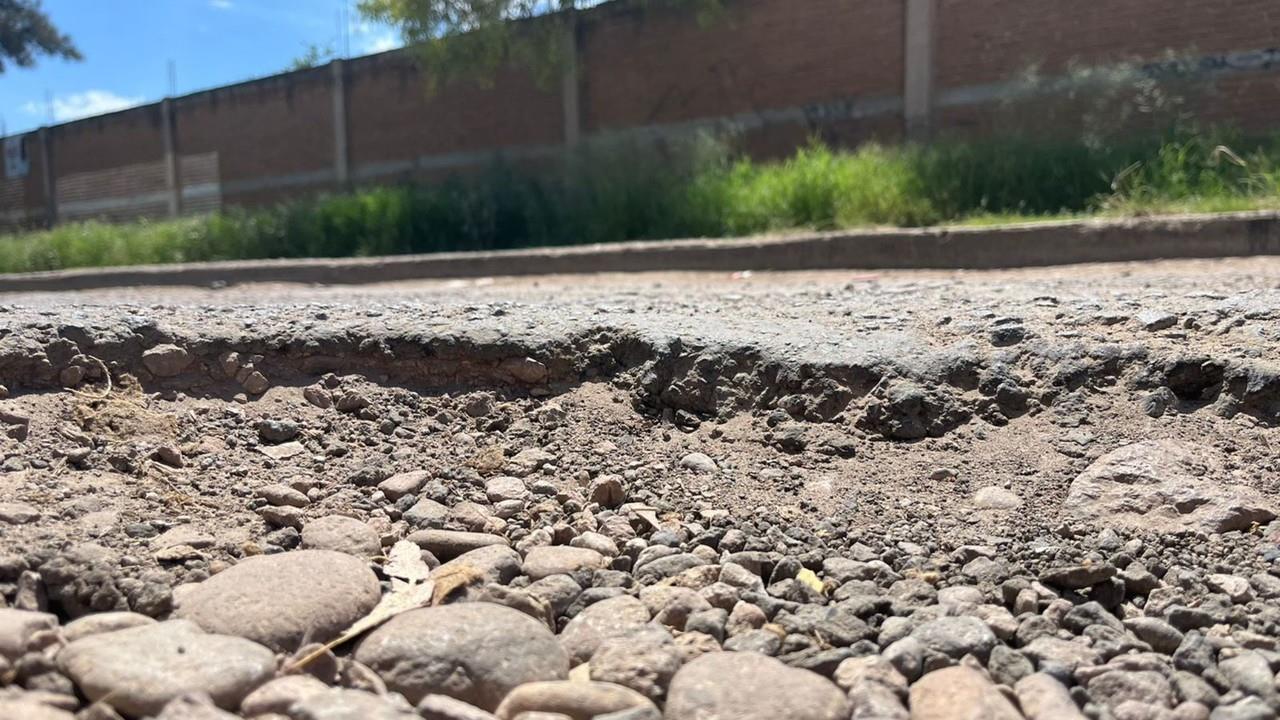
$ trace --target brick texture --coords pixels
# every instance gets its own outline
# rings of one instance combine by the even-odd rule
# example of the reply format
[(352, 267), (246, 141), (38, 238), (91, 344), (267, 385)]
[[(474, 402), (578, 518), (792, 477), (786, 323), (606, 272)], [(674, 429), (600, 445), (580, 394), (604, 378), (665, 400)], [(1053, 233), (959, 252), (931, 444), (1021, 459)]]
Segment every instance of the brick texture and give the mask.
[[(578, 125), (586, 136), (632, 131), (674, 132), (697, 126), (732, 124), (744, 150), (758, 157), (782, 157), (815, 136), (841, 146), (902, 137), (905, 0), (726, 0), (724, 12), (703, 24), (652, 1), (642, 8), (622, 0), (584, 12), (579, 29)], [(1238, 66), (1238, 52), (1280, 47), (1280, 5), (1275, 0), (937, 0), (933, 71), (937, 106), (933, 126), (944, 132), (1003, 133), (1011, 124), (1043, 124), (1042, 112), (1019, 116), (986, 96), (1034, 65), (1050, 77), (1077, 63), (1096, 65), (1136, 59), (1157, 60), (1171, 50), (1205, 64), (1212, 87), (1196, 108), (1203, 118), (1260, 130), (1273, 128), (1280, 101), (1280, 48)], [(566, 125), (560, 82), (537, 82), (524, 67), (506, 68), (484, 86), (464, 80), (432, 91), (409, 52), (391, 52), (345, 62), (348, 171), (354, 185), (473, 172), (497, 152), (520, 164), (535, 164), (562, 144)], [(333, 68), (327, 65), (202, 92), (173, 100), (175, 150), (181, 158), (202, 157), (199, 184), (213, 193), (191, 211), (218, 205), (263, 205), (306, 194), (337, 190)], [(104, 191), (133, 195), (117, 198), (122, 207), (156, 202), (152, 186), (120, 181), (114, 172), (164, 163), (162, 112), (159, 103), (50, 128), (57, 179), (111, 178)], [(47, 200), (38, 135), (26, 137), (32, 167), (27, 177), (1, 179), (0, 222), (40, 223)]]

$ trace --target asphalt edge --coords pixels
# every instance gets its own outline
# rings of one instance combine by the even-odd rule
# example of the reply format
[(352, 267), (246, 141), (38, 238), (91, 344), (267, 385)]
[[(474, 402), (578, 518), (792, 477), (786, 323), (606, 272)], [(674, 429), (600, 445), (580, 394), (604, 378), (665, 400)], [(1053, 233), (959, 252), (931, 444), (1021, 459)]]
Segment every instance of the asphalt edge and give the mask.
[(735, 238), (629, 242), (599, 245), (365, 258), (240, 261), (86, 269), (0, 275), (0, 292), (54, 291), (137, 286), (210, 286), (264, 282), (315, 284), (363, 284), (405, 280), (616, 272), (859, 269), (990, 269), (1165, 259), (1236, 257), (1280, 254), (1280, 211), (1262, 211), (1224, 214), (1159, 216), (1141, 218), (1067, 221), (996, 226), (844, 231)]

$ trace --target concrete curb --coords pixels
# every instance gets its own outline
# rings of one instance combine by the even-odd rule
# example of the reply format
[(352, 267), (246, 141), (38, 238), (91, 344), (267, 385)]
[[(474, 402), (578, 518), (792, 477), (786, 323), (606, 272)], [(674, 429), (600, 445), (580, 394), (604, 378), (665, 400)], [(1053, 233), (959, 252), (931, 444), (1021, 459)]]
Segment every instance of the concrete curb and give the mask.
[(338, 259), (242, 261), (55, 271), (42, 273), (0, 275), (0, 292), (49, 291), (114, 287), (179, 285), (198, 286), (262, 282), (317, 284), (360, 284), (417, 279), (615, 272), (858, 269), (985, 269), (1184, 258), (1209, 258), (1280, 254), (1280, 211), (1041, 223), (986, 227), (952, 227), (834, 232), (724, 239), (653, 241), (503, 251)]

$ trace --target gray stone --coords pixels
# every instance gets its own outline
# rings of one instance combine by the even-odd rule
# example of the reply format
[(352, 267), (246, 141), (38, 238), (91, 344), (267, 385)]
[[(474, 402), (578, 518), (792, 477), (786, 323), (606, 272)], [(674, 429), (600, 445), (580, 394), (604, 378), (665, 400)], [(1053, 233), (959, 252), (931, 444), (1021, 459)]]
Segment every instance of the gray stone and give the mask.
[(698, 473), (707, 474), (718, 472), (718, 465), (707, 455), (700, 452), (693, 452), (682, 457), (680, 461), (680, 466)]
[(406, 539), (429, 551), (442, 561), (447, 561), (478, 548), (490, 546), (509, 546), (508, 542), (503, 536), (481, 533), (432, 529), (413, 532)]
[(927, 648), (956, 659), (971, 654), (985, 661), (998, 641), (991, 629), (979, 619), (967, 616), (944, 617), (924, 624), (916, 628), (910, 635)]
[(27, 652), (29, 642), (36, 633), (57, 628), (58, 622), (57, 616), (47, 613), (7, 608), (0, 608), (0, 658), (15, 661)]
[(1250, 695), (1258, 696), (1272, 705), (1276, 697), (1275, 676), (1266, 657), (1256, 651), (1245, 651), (1232, 657), (1220, 659), (1218, 667), (1231, 683), (1232, 687)]
[(1039, 578), (1042, 583), (1051, 587), (1066, 589), (1084, 589), (1103, 582), (1115, 576), (1117, 571), (1115, 567), (1105, 562), (1095, 564), (1084, 564), (1058, 567), (1049, 569), (1041, 573)]
[(505, 545), (488, 545), (472, 550), (461, 555), (435, 569), (433, 575), (447, 574), (456, 568), (463, 567), (480, 572), (485, 583), (507, 584), (520, 574), (521, 562), (519, 555), (513, 548)]
[(1066, 687), (1052, 676), (1042, 673), (1037, 673), (1018, 680), (1014, 688), (1020, 707), (1027, 720), (1085, 720), (1086, 716), (1079, 710)]
[(574, 720), (591, 720), (599, 715), (638, 708), (657, 710), (656, 706), (644, 695), (623, 686), (604, 682), (543, 681), (527, 683), (512, 690), (501, 703), (495, 713), (502, 720), (511, 720), (521, 713), (537, 712), (558, 713)]
[(588, 661), (606, 640), (627, 636), (645, 626), (650, 621), (650, 613), (641, 601), (631, 596), (623, 595), (601, 601), (589, 606), (577, 614), (567, 625), (559, 637), (560, 643), (568, 654), (573, 665)]
[(329, 515), (304, 524), (301, 533), (303, 547), (309, 549), (329, 550), (365, 558), (375, 557), (382, 553), (382, 545), (379, 533), (367, 524), (357, 519), (341, 515)]
[(311, 695), (326, 693), (329, 688), (325, 683), (309, 675), (286, 675), (269, 681), (251, 692), (242, 702), (240, 708), (243, 714), (247, 717), (270, 714), (287, 715), (293, 704)]
[(692, 660), (677, 673), (669, 690), (665, 716), (667, 720), (706, 720), (712, 718), (743, 720), (775, 720), (782, 717), (791, 720), (848, 720), (851, 710), (844, 694), (834, 683), (812, 672), (790, 668), (775, 659), (754, 653), (711, 652)]
[(63, 629), (63, 637), (68, 643), (88, 636), (140, 626), (154, 624), (156, 620), (143, 614), (126, 611), (115, 611), (87, 615), (69, 622)]
[(154, 720), (239, 720), (239, 716), (220, 709), (212, 699), (205, 693), (196, 692), (179, 696), (167, 703), (162, 711)]
[(175, 595), (177, 617), (190, 619), (207, 631), (248, 638), (280, 652), (293, 652), (305, 641), (328, 641), (370, 612), (380, 599), (381, 591), (377, 578), (364, 561), (347, 554), (324, 550), (304, 550), (250, 558)]
[(271, 678), (275, 671), (275, 657), (269, 649), (246, 639), (206, 633), (193, 623), (185, 620), (172, 620), (82, 638), (66, 646), (57, 655), (58, 666), (91, 702), (109, 697), (112, 706), (129, 716), (155, 715), (173, 698), (192, 692), (206, 692), (220, 708), (235, 709), (252, 690)]
[(142, 362), (149, 372), (158, 377), (168, 378), (181, 374), (191, 363), (192, 359), (188, 351), (181, 347), (170, 344), (163, 344), (148, 349), (142, 353)]
[(617, 684), (631, 689), (656, 702), (661, 701), (672, 679), (681, 666), (682, 660), (679, 650), (673, 644), (671, 635), (667, 631), (650, 624), (645, 628), (622, 637), (605, 641), (592, 656), (589, 663), (589, 673), (592, 680)]
[(1061, 668), (1070, 673), (1079, 667), (1100, 664), (1101, 658), (1096, 651), (1080, 642), (1065, 640), (1050, 636), (1042, 636), (1034, 639), (1020, 650), (1036, 664), (1037, 669), (1043, 670), (1049, 667)]
[(1073, 481), (1064, 504), (1069, 517), (1080, 521), (1103, 524), (1116, 529), (1138, 532), (1172, 533), (1190, 530), (1217, 533), (1248, 529), (1255, 523), (1266, 523), (1276, 517), (1275, 505), (1256, 490), (1233, 482), (1229, 473), (1211, 447), (1170, 440), (1152, 440), (1125, 446), (1100, 458)]
[(523, 573), (535, 581), (554, 575), (566, 574), (571, 575), (580, 571), (590, 571), (606, 568), (608, 561), (604, 556), (593, 550), (568, 546), (543, 546), (532, 548), (525, 557), (522, 569)]
[(40, 512), (34, 507), (28, 504), (19, 502), (0, 502), (0, 523), (14, 525), (28, 524), (37, 521), (41, 516)]
[(425, 720), (497, 720), (495, 715), (470, 704), (445, 695), (430, 694), (423, 697), (416, 707), (417, 712)]
[(389, 500), (394, 502), (404, 496), (417, 493), (431, 477), (431, 472), (420, 470), (396, 474), (380, 482), (377, 486)]
[(444, 694), (492, 712), (511, 689), (528, 682), (566, 679), (570, 659), (547, 627), (517, 610), (489, 603), (465, 603), (414, 610), (397, 616), (370, 633), (358, 644), (353, 657), (379, 674), (390, 688), (416, 703), (429, 694)]
[(324, 693), (307, 695), (290, 706), (289, 717), (293, 720), (418, 720), (418, 715), (401, 700), (395, 703), (396, 695), (385, 696), (357, 689), (331, 688)]
[(1124, 620), (1123, 625), (1138, 638), (1152, 647), (1155, 651), (1171, 655), (1183, 641), (1183, 634), (1168, 623), (1158, 618), (1140, 616)]
[(1093, 700), (1113, 709), (1126, 701), (1132, 700), (1171, 708), (1173, 704), (1173, 693), (1171, 684), (1161, 673), (1153, 671), (1129, 671), (1115, 670), (1105, 672), (1090, 679), (1087, 684), (1089, 695)]
[(1022, 720), (1022, 716), (1007, 698), (982, 673), (965, 666), (954, 666), (929, 673), (912, 685), (909, 694), (912, 720)]

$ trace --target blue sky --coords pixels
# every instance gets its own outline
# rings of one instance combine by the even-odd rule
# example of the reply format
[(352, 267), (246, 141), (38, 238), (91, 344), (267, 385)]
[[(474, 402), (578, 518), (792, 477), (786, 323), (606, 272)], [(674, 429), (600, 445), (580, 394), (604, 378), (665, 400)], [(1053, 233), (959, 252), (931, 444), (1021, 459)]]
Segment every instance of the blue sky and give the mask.
[[(59, 122), (161, 99), (169, 90), (169, 60), (175, 64), (178, 95), (278, 72), (304, 53), (309, 45), (330, 46), (341, 53), (340, 19), (346, 0), (44, 0), (43, 6), (57, 27), (72, 37), (86, 59), (74, 64), (42, 57), (33, 69), (10, 67), (0, 76), (0, 113), (7, 135), (50, 124), (50, 115)], [(347, 12), (348, 42), (351, 56), (391, 49), (401, 43), (393, 28), (364, 23), (351, 8)]]

